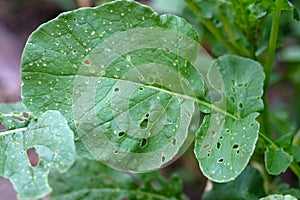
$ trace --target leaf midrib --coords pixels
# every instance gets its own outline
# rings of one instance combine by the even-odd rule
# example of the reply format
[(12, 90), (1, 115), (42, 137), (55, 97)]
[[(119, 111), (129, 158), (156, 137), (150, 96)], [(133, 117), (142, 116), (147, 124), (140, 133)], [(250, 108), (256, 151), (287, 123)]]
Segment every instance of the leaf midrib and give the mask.
[[(219, 112), (234, 119), (234, 120), (238, 120), (241, 119), (235, 116), (231, 113), (227, 112), (227, 111), (222, 109), (218, 107), (213, 104), (203, 100), (198, 99), (198, 98), (182, 94), (174, 92), (160, 88), (154, 86), (143, 84), (140, 83), (127, 80), (114, 78), (112, 77), (102, 77), (104, 78), (113, 79), (111, 80), (121, 81), (134, 84), (152, 89), (157, 90), (164, 93), (169, 94), (172, 96), (175, 96), (183, 98), (183, 99), (192, 100), (200, 104), (208, 107), (217, 112)], [(96, 77), (95, 75), (95, 78), (102, 78), (100, 77)]]
[(170, 91), (157, 87), (140, 83), (131, 81), (129, 80), (119, 79), (117, 78), (104, 76), (100, 77), (92, 74), (90, 75), (78, 75), (80, 74), (73, 75), (69, 75), (63, 74), (65, 75), (59, 75), (50, 73), (42, 72), (31, 72), (27, 71), (27, 73), (36, 73), (49, 74), (58, 77), (62, 77), (66, 76), (70, 77), (74, 77), (74, 79), (79, 76), (88, 77), (100, 78), (104, 78), (111, 79), (117, 81), (121, 81), (146, 87), (152, 89), (157, 90), (164, 93), (183, 98), (184, 99), (192, 100), (198, 103), (199, 104), (206, 106), (215, 111), (221, 113), (234, 119), (235, 120), (240, 120), (240, 118), (216, 106), (212, 103), (202, 100), (198, 99), (198, 98), (182, 94)]

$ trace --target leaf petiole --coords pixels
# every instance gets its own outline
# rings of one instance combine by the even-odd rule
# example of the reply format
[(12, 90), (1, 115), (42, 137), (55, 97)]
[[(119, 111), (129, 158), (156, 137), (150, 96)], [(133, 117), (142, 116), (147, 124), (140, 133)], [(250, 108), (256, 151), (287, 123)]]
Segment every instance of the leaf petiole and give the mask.
[(0, 136), (3, 136), (15, 133), (20, 132), (26, 131), (27, 129), (27, 127), (22, 127), (24, 128), (20, 128), (11, 130), (6, 130), (1, 132), (0, 130)]

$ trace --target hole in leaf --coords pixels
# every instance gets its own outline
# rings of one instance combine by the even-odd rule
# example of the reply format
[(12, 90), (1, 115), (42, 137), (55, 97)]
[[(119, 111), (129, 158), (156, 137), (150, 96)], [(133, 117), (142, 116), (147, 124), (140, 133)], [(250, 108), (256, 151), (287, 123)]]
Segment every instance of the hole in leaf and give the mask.
[(249, 85), (249, 83), (244, 83), (243, 87), (247, 88)]
[(236, 81), (232, 79), (231, 81), (233, 85), (236, 85)]
[(27, 113), (23, 113), (23, 116), (28, 119), (29, 118), (29, 114)]
[(38, 165), (40, 160), (39, 157), (40, 156), (36, 153), (36, 149), (35, 148), (32, 148), (28, 149), (26, 153), (27, 153), (27, 156), (31, 166), (34, 167)]
[(0, 130), (6, 130), (6, 129), (2, 123), (0, 123)]
[(252, 124), (249, 126), (254, 127), (254, 123), (250, 123)]
[(154, 78), (151, 76), (148, 78), (149, 84), (153, 84), (154, 82)]
[(141, 143), (141, 147), (145, 147), (147, 144), (147, 139), (143, 138)]
[(147, 118), (149, 118), (149, 113), (148, 113), (144, 116)]
[(120, 151), (116, 150), (115, 149), (114, 154), (118, 154), (119, 152)]
[(171, 51), (170, 48), (166, 47), (165, 46), (165, 51), (169, 53)]
[(210, 147), (210, 144), (207, 144), (203, 145), (203, 148), (206, 149)]
[(144, 90), (144, 87), (140, 87), (139, 90), (142, 91)]
[(217, 159), (219, 160), (216, 162), (221, 163), (225, 160), (223, 158), (219, 158), (221, 159)]
[(90, 73), (95, 73), (95, 69), (94, 68), (90, 68), (89, 72), (90, 70)]
[(113, 90), (116, 92), (120, 91), (119, 90), (119, 88), (117, 87)]
[(216, 132), (217, 131), (212, 130), (211, 133), (212, 136), (215, 136)]
[(217, 149), (220, 149), (221, 145), (221, 143), (219, 142), (217, 142), (217, 147), (216, 145)]
[(208, 157), (210, 157), (210, 153), (211, 151), (209, 149), (207, 156)]
[(162, 153), (161, 161), (164, 162), (165, 161), (165, 157)]
[(126, 133), (124, 132), (120, 132), (119, 131), (118, 136), (121, 137), (125, 136)]
[(239, 154), (240, 151), (238, 149), (236, 153)]
[(243, 103), (239, 103), (239, 107), (242, 108), (244, 107), (244, 104)]
[(231, 147), (234, 149), (235, 149), (239, 148), (239, 145), (237, 144), (235, 144)]
[(231, 103), (235, 103), (235, 99), (232, 95), (230, 98), (230, 100), (233, 102)]
[(144, 119), (140, 124), (140, 128), (142, 129), (146, 129), (148, 126), (148, 119)]
[(174, 138), (172, 138), (171, 143), (174, 145), (176, 145), (176, 139)]
[(236, 93), (236, 89), (233, 85), (233, 87), (231, 87), (233, 92)]
[(222, 140), (223, 140), (223, 136), (220, 136), (219, 139)]
[(241, 87), (244, 85), (241, 83), (239, 83), (238, 86)]
[(84, 63), (86, 65), (90, 65), (91, 64), (89, 60), (84, 60), (83, 64)]
[(231, 130), (227, 128), (225, 131), (226, 133), (230, 133), (231, 131)]

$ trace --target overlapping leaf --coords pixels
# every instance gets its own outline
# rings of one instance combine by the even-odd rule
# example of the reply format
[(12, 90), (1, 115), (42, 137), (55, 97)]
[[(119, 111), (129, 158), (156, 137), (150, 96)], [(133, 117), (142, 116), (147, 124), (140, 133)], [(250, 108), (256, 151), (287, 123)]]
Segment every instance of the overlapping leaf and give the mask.
[[(97, 8), (86, 8), (62, 14), (57, 18), (43, 25), (31, 35), (24, 50), (22, 61), (23, 100), (28, 109), (37, 116), (49, 109), (58, 110), (63, 114), (76, 132), (77, 146), (89, 152), (91, 157), (113, 166), (120, 167), (136, 171), (146, 171), (159, 168), (173, 159), (185, 146), (196, 108), (194, 104), (196, 97), (204, 97), (204, 85), (201, 75), (191, 64), (196, 58), (198, 49), (197, 34), (190, 24), (178, 17), (171, 15), (159, 15), (149, 8), (132, 1), (116, 1)], [(195, 120), (196, 124), (193, 132), (195, 132), (199, 120)]]
[(212, 180), (218, 182), (224, 182), (232, 180), (241, 173), (246, 166), (255, 148), (255, 144), (258, 138), (259, 124), (254, 120), (258, 115), (257, 111), (263, 109), (263, 103), (261, 99), (263, 91), (263, 85), (264, 75), (263, 70), (260, 64), (249, 59), (232, 56), (225, 56), (218, 59), (214, 63), (220, 71), (225, 87), (223, 97), (226, 104), (226, 116), (222, 113), (211, 113), (214, 114), (205, 116), (204, 121), (201, 126), (200, 130), (196, 137), (195, 148), (195, 153), (203, 173)]
[[(51, 188), (49, 187), (47, 177), (50, 169), (55, 168), (63, 172), (67, 170), (74, 161), (75, 153), (75, 148), (73, 140), (73, 133), (69, 128), (65, 119), (58, 111), (48, 111), (37, 120), (32, 120), (28, 126), (28, 128), (25, 127), (13, 130), (7, 130), (1, 133), (0, 140), (0, 175), (10, 180), (18, 192), (19, 198), (26, 199), (33, 199), (42, 197), (50, 192)], [(37, 166), (32, 166), (27, 155), (27, 149), (35, 148), (39, 156), (39, 162)], [(4, 126), (8, 125), (6, 122)]]

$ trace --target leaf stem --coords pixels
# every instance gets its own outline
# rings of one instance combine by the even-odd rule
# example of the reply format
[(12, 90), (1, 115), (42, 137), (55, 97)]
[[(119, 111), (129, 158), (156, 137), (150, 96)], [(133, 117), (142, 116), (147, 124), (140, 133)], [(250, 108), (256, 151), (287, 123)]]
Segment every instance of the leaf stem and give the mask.
[(29, 119), (28, 118), (22, 117), (12, 114), (0, 114), (1, 115), (5, 117), (13, 118), (21, 121), (25, 121)]
[[(266, 141), (274, 147), (277, 148), (282, 148), (275, 140), (261, 132), (259, 132), (259, 135)], [(289, 167), (290, 167), (290, 168), (299, 179), (300, 179), (300, 167), (297, 162), (293, 160)]]
[(265, 107), (265, 108), (262, 114), (264, 131), (266, 134), (270, 135), (269, 114), (268, 104), (267, 99), (267, 89), (270, 83), (270, 77), (272, 72), (275, 53), (278, 35), (279, 26), (281, 11), (282, 0), (276, 0), (275, 5), (275, 11), (272, 23), (270, 38), (268, 46), (268, 56), (267, 56), (264, 68), (266, 77), (264, 87), (264, 92), (263, 99)]
[(273, 66), (273, 62), (274, 60), (276, 47), (278, 35), (279, 26), (281, 11), (282, 0), (276, 0), (275, 5), (275, 11), (272, 23), (272, 26), (271, 30), (269, 43), (268, 48), (268, 55), (266, 59), (265, 68), (266, 79), (265, 82), (265, 88), (267, 88), (269, 84), (271, 74)]
[(233, 53), (237, 55), (243, 55), (246, 53), (238, 49), (235, 46), (228, 42), (226, 40), (221, 33), (210, 19), (207, 19), (200, 14), (201, 12), (193, 0), (185, 0), (185, 1), (188, 6), (192, 11), (206, 27), (217, 39), (220, 42), (229, 50)]
[(27, 130), (27, 127), (22, 127), (24, 128), (21, 128), (10, 130), (5, 131), (1, 132), (0, 131), (0, 136), (3, 136), (18, 132), (22, 132)]

